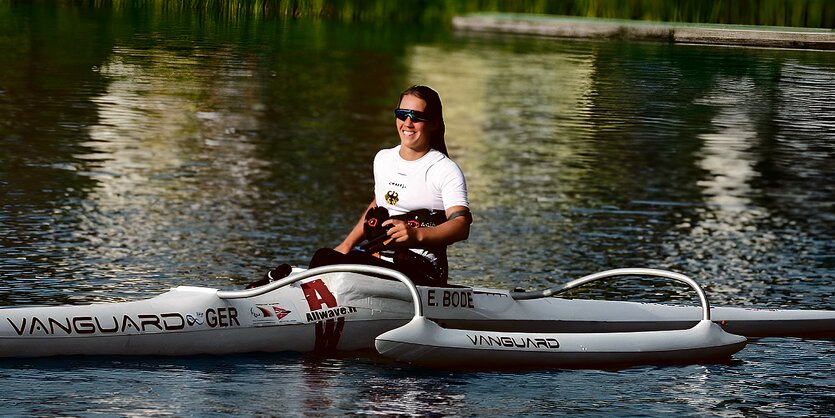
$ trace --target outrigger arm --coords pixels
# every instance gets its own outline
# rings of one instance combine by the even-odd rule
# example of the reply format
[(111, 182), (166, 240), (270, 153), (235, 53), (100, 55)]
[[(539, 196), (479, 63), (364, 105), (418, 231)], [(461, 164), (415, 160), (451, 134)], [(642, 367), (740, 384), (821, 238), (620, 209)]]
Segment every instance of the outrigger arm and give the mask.
[(562, 285), (539, 291), (527, 292), (511, 292), (511, 297), (516, 300), (524, 300), (535, 299), (554, 296), (576, 288), (594, 281), (612, 277), (623, 276), (650, 276), (666, 278), (687, 284), (695, 290), (700, 300), (703, 313), (702, 320), (710, 320), (710, 306), (704, 291), (696, 281), (682, 274), (663, 270), (643, 268), (619, 268), (600, 272), (588, 275), (571, 281)]

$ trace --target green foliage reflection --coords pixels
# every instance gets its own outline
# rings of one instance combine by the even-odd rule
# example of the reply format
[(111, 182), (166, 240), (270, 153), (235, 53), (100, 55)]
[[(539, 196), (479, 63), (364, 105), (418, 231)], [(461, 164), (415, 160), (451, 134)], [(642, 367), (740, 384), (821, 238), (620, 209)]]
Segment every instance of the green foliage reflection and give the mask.
[(676, 22), (835, 28), (835, 2), (827, 0), (551, 0), (506, 1), (498, 0), (415, 0), (403, 1), (381, 0), (153, 0), (149, 1), (127, 0), (87, 0), (68, 4), (102, 7), (128, 8), (147, 7), (163, 12), (196, 12), (225, 19), (294, 18), (314, 18), (349, 21), (374, 21), (389, 20), (431, 23), (448, 22), (455, 15), (477, 12), (508, 12)]

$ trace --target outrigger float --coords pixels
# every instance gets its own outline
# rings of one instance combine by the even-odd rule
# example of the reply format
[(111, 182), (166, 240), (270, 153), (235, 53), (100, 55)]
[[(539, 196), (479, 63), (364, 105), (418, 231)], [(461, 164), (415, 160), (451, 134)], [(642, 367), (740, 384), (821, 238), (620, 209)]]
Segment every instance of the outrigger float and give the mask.
[[(593, 274), (554, 288), (533, 292), (512, 291), (458, 286), (440, 287), (415, 286), (405, 275), (389, 269), (360, 265), (333, 265), (306, 270), (296, 269), (286, 278), (249, 290), (227, 290), (182, 286), (149, 299), (128, 302), (42, 307), (0, 308), (0, 357), (32, 357), (78, 355), (163, 355), (178, 356), (259, 352), (325, 352), (373, 349), (394, 360), (428, 366), (460, 368), (535, 367), (576, 368), (727, 361), (752, 338), (790, 336), (835, 339), (835, 311), (813, 310), (767, 310), (710, 306), (703, 290), (693, 279), (677, 273), (650, 269), (616, 269)], [(598, 280), (622, 276), (655, 276), (687, 284), (697, 292), (701, 307), (616, 301), (574, 300), (557, 297), (561, 292)]]

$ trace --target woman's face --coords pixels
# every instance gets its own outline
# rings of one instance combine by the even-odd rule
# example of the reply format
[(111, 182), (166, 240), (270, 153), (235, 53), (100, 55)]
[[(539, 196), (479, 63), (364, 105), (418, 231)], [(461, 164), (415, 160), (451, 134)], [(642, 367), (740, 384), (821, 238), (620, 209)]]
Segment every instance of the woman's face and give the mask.
[[(423, 155), (430, 150), (430, 134), (436, 124), (432, 121), (428, 122), (420, 121), (415, 121), (410, 117), (406, 117), (405, 121), (396, 118), (396, 125), (401, 141), (401, 148), (406, 148), (411, 152)], [(422, 112), (426, 111), (426, 101), (413, 95), (406, 95), (400, 101), (399, 108), (412, 110)]]

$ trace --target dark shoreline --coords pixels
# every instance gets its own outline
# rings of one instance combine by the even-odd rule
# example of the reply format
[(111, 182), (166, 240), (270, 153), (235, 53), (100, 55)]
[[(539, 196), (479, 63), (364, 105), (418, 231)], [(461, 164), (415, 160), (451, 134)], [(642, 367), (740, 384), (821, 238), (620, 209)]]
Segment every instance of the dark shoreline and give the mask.
[(454, 17), (453, 26), (456, 30), (501, 33), (510, 33), (565, 38), (582, 38), (661, 41), (679, 43), (808, 49), (835, 50), (835, 30), (819, 29), (785, 27), (673, 23), (538, 15), (492, 13), (481, 13)]

